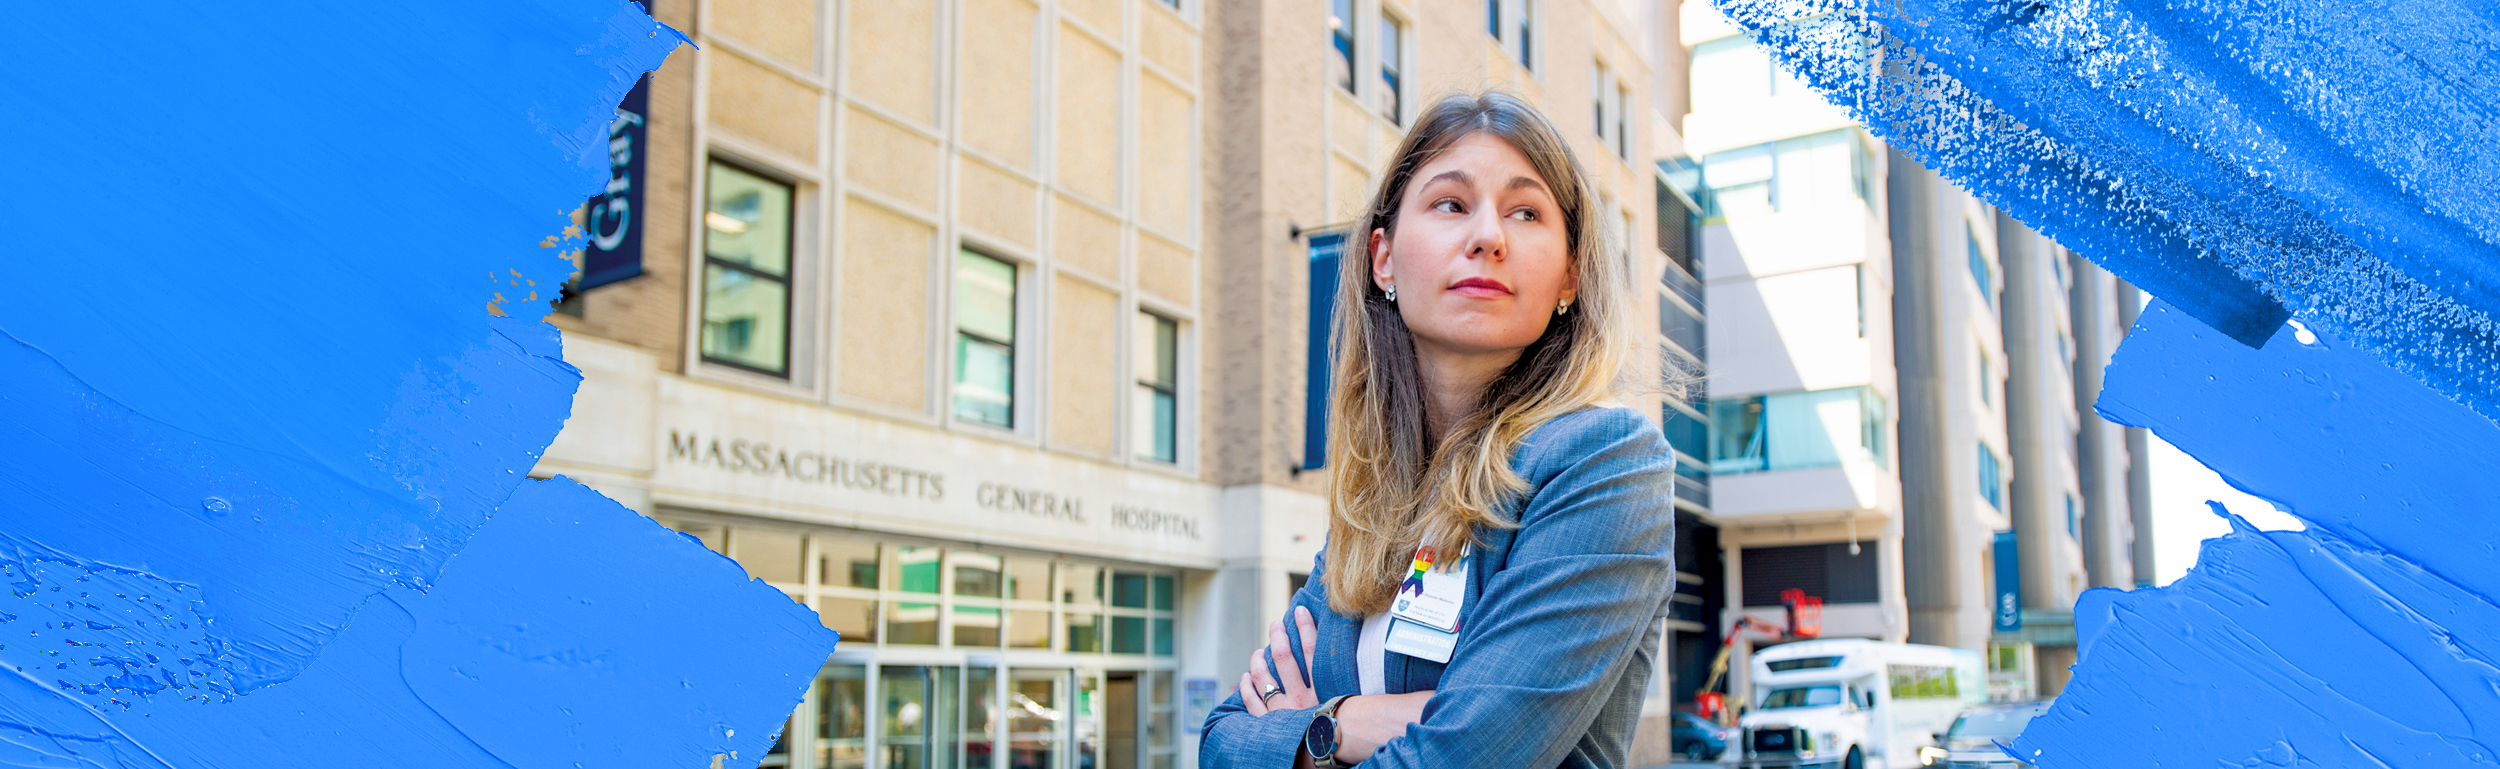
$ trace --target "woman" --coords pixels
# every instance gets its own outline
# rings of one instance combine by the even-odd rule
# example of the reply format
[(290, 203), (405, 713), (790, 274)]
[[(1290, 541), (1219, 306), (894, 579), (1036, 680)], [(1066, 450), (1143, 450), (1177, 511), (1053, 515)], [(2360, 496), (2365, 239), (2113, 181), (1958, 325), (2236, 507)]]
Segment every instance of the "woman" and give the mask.
[(1308, 767), (1622, 767), (1653, 660), (1672, 576), (1671, 456), (1657, 427), (1637, 412), (1611, 405), (1629, 352), (1631, 293), (1623, 264), (1604, 244), (1589, 184), (1550, 122), (1513, 96), (1490, 94), (1444, 98), (1420, 116), (1358, 225), (1370, 269), (1346, 269), (1336, 302), (1330, 535), (1313, 573), (1231, 697), (1210, 714), (1201, 743), (1201, 766), (1213, 769)]

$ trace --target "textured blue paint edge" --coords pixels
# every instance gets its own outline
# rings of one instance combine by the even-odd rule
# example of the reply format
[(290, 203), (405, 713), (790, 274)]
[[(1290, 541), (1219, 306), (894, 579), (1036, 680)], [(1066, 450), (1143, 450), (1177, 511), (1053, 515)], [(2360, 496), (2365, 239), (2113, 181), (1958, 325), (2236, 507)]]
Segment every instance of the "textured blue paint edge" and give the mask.
[[(2487, 75), (2500, 24), (2479, 6), (2418, 2), (2366, 9), (2320, 3), (1932, 0), (1721, 0), (1716, 5), (1780, 62), (1895, 148), (2119, 275), (2247, 345), (2261, 344), (2293, 312), (2492, 418), (2500, 418), (2500, 383), (2490, 363), (2500, 359), (2500, 243), (2500, 202), (2475, 189), (2500, 176), (2500, 152), (2453, 137), (2487, 135), (2500, 121), (2500, 80)], [(2418, 94), (2425, 101), (2389, 120), (2390, 94)]]
[(563, 362), (559, 334), (539, 318), (570, 267), (567, 211), (607, 181), (606, 127), (619, 97), (685, 39), (623, 0), (457, 0), (424, 4), (51, 4), (18, 9), (22, 27), (45, 30), (0, 53), (0, 161), (18, 173), (0, 191), (0, 247), (14, 255), (0, 297), (0, 583), (0, 765), (89, 767), (355, 765), (560, 767), (749, 765), (762, 757), (837, 639), (808, 610), (727, 560), (570, 481), (524, 479), (562, 423), (581, 373)]

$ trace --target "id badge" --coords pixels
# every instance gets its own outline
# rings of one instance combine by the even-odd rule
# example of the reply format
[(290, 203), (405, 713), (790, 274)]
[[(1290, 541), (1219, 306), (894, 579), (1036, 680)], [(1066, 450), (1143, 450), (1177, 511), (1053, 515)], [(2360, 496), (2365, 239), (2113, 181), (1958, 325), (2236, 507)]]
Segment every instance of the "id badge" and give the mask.
[(1393, 652), (1446, 665), (1454, 654), (1457, 634), (1427, 627), (1420, 624), (1393, 617), (1383, 647), (1387, 651)]
[(1434, 569), (1436, 555), (1430, 546), (1419, 547), (1411, 564), (1408, 576), (1401, 584), (1393, 600), (1392, 614), (1394, 618), (1453, 635), (1458, 630), (1459, 618), (1466, 598), (1468, 568), (1462, 552), (1454, 568)]

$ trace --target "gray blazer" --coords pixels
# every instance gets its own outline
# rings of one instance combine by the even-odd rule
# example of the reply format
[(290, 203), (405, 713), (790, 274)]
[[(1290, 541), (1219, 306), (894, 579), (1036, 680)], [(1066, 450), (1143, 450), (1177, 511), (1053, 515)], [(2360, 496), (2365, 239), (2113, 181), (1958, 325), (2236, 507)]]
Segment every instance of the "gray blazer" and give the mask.
[[(1386, 651), (1383, 670), (1388, 693), (1436, 690), (1422, 717), (1362, 765), (1382, 769), (1476, 767), (1623, 767), (1655, 660), (1673, 578), (1672, 455), (1657, 426), (1628, 408), (1592, 408), (1559, 418), (1537, 429), (1521, 444), (1512, 465), (1530, 487), (1510, 508), (1521, 525), (1514, 529), (1482, 529), (1469, 561), (1469, 597), (1461, 611), (1457, 648), (1447, 665)], [(1314, 710), (1284, 710), (1254, 718), (1244, 710), (1237, 692), (1210, 713), (1199, 748), (1202, 769), (1290, 769)], [(1310, 608), (1316, 622), (1318, 662), (1305, 673), (1321, 699), (1359, 693), (1354, 655), (1361, 619), (1329, 611), (1322, 576), (1324, 554), (1291, 605)], [(1289, 618), (1284, 624), (1297, 651), (1300, 635)]]

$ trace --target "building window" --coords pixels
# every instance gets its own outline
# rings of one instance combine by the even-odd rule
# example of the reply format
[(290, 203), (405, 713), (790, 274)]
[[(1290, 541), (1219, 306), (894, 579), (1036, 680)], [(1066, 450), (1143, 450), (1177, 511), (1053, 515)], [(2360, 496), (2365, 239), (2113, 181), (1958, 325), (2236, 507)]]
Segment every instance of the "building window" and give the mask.
[(1169, 657), (1174, 655), (1175, 574), (1032, 555), (994, 553), (967, 548), (888, 542), (829, 533), (804, 534), (760, 527), (726, 526), (698, 521), (663, 521), (669, 528), (694, 537), (740, 564), (752, 576), (789, 593), (794, 600), (813, 604), (825, 626), (840, 632), (845, 646), (940, 646), (975, 650), (1015, 649)]
[(2071, 493), (2064, 496), (2066, 517), (2066, 526), (2071, 536), (2080, 539), (2080, 521), (2076, 498)]
[(1993, 394), (1995, 387), (1994, 375), (1991, 359), (1984, 347), (1976, 349), (1976, 357), (1978, 364), (1978, 392), (1980, 400), (1985, 404), (1994, 405)]
[(956, 321), (954, 412), (958, 420), (1008, 428), (1013, 428), (1017, 294), (1017, 267), (1011, 263), (967, 250), (959, 252), (955, 275)]
[(1768, 394), (1713, 400), (1711, 418), (1714, 436), (1710, 471), (1715, 474), (1832, 467), (1854, 459), (1888, 466), (1886, 403), (1873, 389), (1861, 386), (1812, 391)]
[[(1710, 423), (1691, 408), (1679, 400), (1671, 398), (1666, 400), (1662, 415), (1664, 419), (1662, 429), (1671, 447), (1684, 455), (1706, 462), (1703, 458), (1710, 455)], [(1679, 471), (1685, 465), (1692, 464), (1691, 460), (1678, 459)]]
[(1391, 16), (1383, 14), (1380, 20), (1380, 77), (1379, 90), (1375, 97), (1377, 110), (1392, 123), (1403, 125), (1402, 74), (1405, 24)]
[(1488, 32), (1502, 47), (1505, 52), (1524, 67), (1534, 70), (1534, 0), (1487, 0)]
[(1609, 151), (1626, 160), (1631, 158), (1631, 142), (1628, 114), (1630, 107), (1630, 96), (1627, 88), (1618, 83), (1609, 68), (1602, 61), (1593, 65), (1590, 95), (1593, 105), (1593, 116), (1595, 131)]
[(1822, 544), (1744, 548), (1742, 552), (1742, 589), (1744, 606), (1781, 606), (1780, 592), (1796, 588), (1827, 603), (1871, 603), (1881, 601), (1878, 556), (1870, 547), (1859, 546), (1853, 554), (1850, 542)]
[(1700, 302), (1701, 290), (1696, 278), (1702, 274), (1698, 260), (1698, 237), (1702, 227), (1702, 213), (1707, 207), (1700, 202), (1712, 195), (1701, 185), (1701, 168), (1689, 158), (1680, 157), (1657, 162), (1661, 172), (1655, 184), (1655, 207), (1656, 243), (1677, 269), (1668, 269), (1661, 281), (1696, 303)]
[(1867, 335), (1866, 288), (1865, 284), (1866, 268), (1865, 263), (1852, 264), (1854, 283), (1854, 302), (1856, 310), (1856, 337), (1864, 339)]
[(1981, 495), (1993, 508), (2002, 510), (2002, 480), (1999, 462), (1992, 449), (1982, 442), (1977, 449), (1979, 483)]
[(1969, 269), (1985, 303), (1993, 309), (1996, 305), (1996, 293), (1992, 265), (1982, 248), (1974, 226), (1966, 221), (1966, 242)]
[(1177, 462), (1177, 322), (1145, 311), (1135, 315), (1136, 380), (1133, 404), (1133, 437), (1138, 458), (1163, 463)]
[(1660, 296), (1659, 321), (1661, 335), (1697, 361), (1706, 360), (1706, 322), (1700, 313), (1688, 308), (1679, 299), (1668, 296)]
[(1357, 93), (1355, 61), (1355, 38), (1353, 4), (1352, 0), (1331, 0), (1328, 22), (1333, 52), (1330, 64), (1332, 80), (1348, 93)]
[(1535, 51), (1534, 36), (1534, 0), (1515, 0), (1513, 28), (1514, 38), (1510, 46), (1518, 62), (1525, 68), (1534, 69), (1534, 55)]
[(1627, 85), (1616, 83), (1614, 98), (1616, 108), (1614, 112), (1615, 124), (1614, 133), (1616, 141), (1615, 151), (1618, 156), (1628, 161), (1633, 159), (1634, 149), (1634, 138), (1632, 134), (1630, 115), (1633, 110), (1631, 93)]
[(1798, 211), (1853, 204), (1872, 210), (1872, 158), (1851, 128), (1713, 153), (1702, 158), (1702, 180), (1709, 192), (1705, 216), (1716, 219), (1779, 211)]
[(1613, 122), (1610, 118), (1609, 100), (1612, 90), (1609, 86), (1608, 70), (1603, 62), (1598, 62), (1593, 65), (1590, 95), (1593, 105), (1593, 127), (1596, 134), (1602, 139), (1608, 139)]
[(708, 168), (702, 320), (700, 351), (704, 361), (780, 377), (788, 377), (794, 188), (716, 159)]

